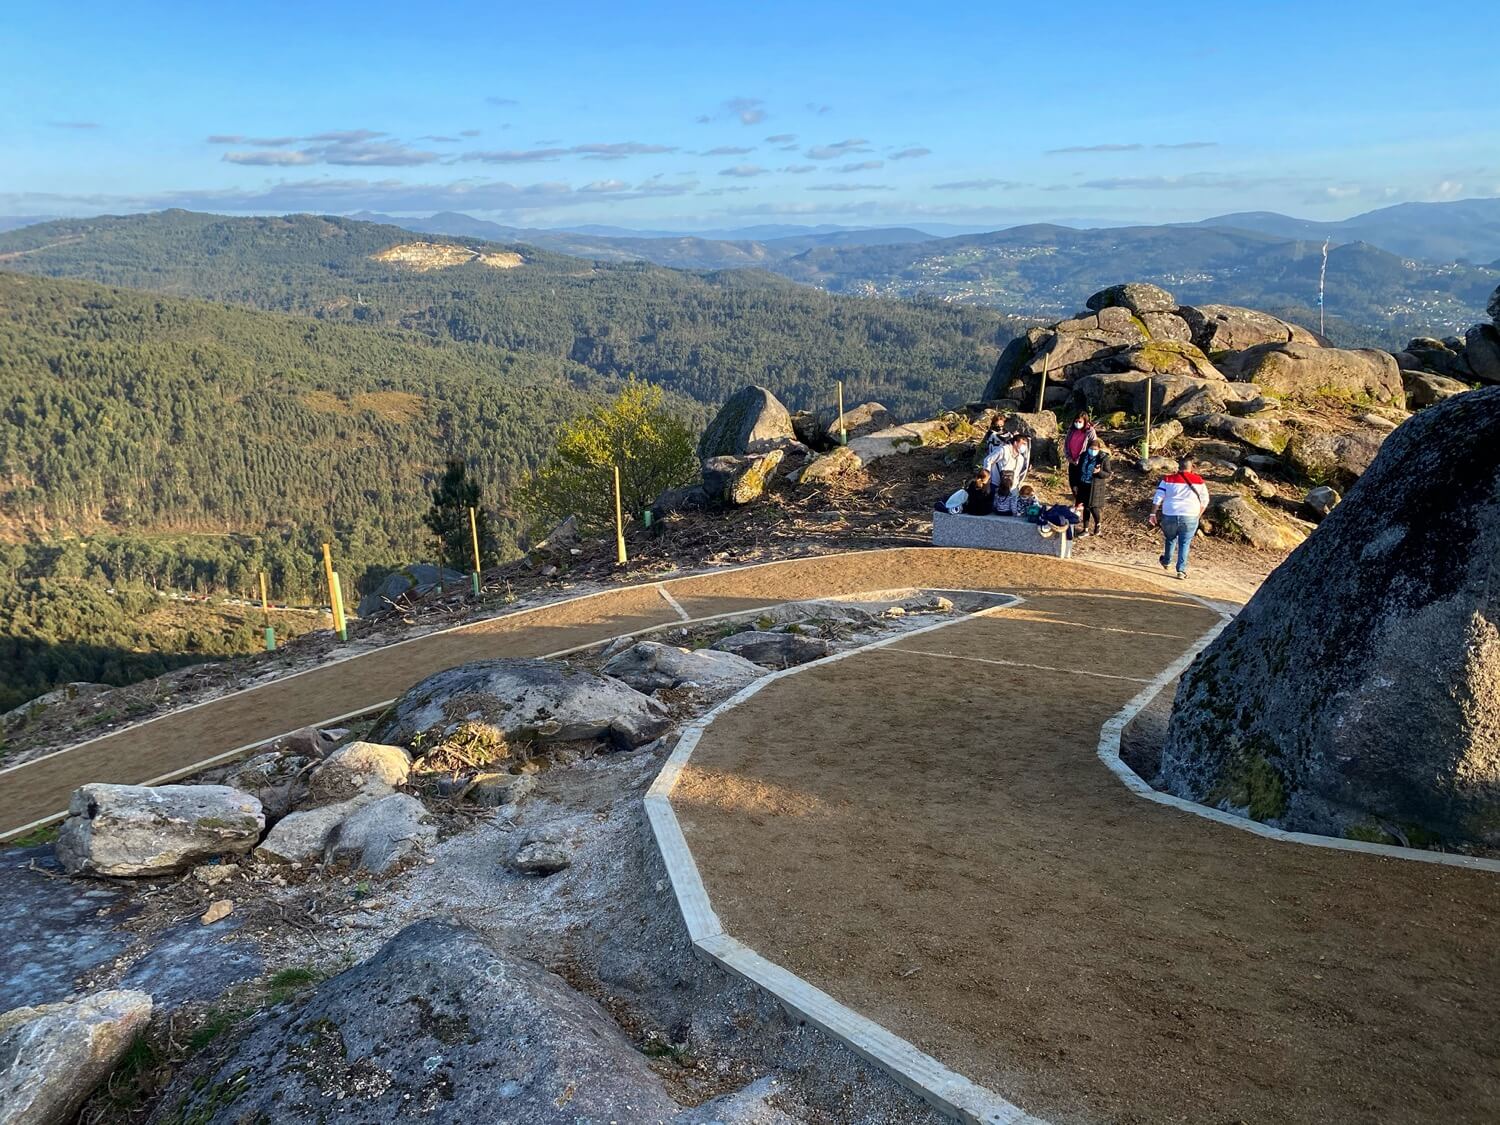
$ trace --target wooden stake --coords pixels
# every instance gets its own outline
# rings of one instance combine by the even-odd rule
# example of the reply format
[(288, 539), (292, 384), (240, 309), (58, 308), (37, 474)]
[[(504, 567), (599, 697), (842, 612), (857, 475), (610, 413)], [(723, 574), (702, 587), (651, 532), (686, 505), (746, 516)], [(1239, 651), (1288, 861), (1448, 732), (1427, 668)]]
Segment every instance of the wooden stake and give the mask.
[(1153, 386), (1153, 377), (1148, 374), (1146, 384), (1145, 415), (1145, 431), (1143, 437), (1141, 449), (1141, 457), (1143, 463), (1150, 459), (1150, 440)]
[(347, 623), (344, 613), (344, 601), (339, 573), (334, 571), (332, 577), (334, 596), (334, 603), (336, 607), (336, 627), (341, 640), (347, 642), (348, 638)]
[(443, 541), (441, 535), (436, 535), (438, 571), (437, 581), (440, 597), (445, 594), (445, 584), (444, 580), (445, 564), (445, 558), (443, 548)]
[(624, 566), (627, 562), (627, 557), (625, 541), (623, 530), (623, 521), (620, 474), (618, 464), (613, 469), (613, 474), (617, 551), (617, 565)]
[(262, 570), (259, 574), (259, 582), (260, 596), (264, 620), (265, 646), (266, 652), (274, 651), (276, 646), (275, 639), (275, 632), (269, 614), (267, 583), (266, 573)]
[(847, 431), (845, 426), (844, 415), (843, 383), (840, 379), (837, 384), (838, 420), (838, 426), (840, 438), (840, 446), (847, 445)]
[(1036, 412), (1039, 413), (1044, 409), (1045, 393), (1050, 367), (1050, 351), (1044, 357), (1044, 368), (1041, 377), (1036, 408)]
[(479, 541), (477, 531), (477, 515), (476, 510), (472, 505), (469, 509), (469, 517), (473, 554), (473, 592), (475, 597), (479, 597), (480, 589), (480, 574), (481, 566)]
[(329, 596), (331, 614), (334, 628), (342, 640), (347, 640), (347, 626), (345, 621), (338, 577), (331, 562), (331, 544), (324, 542), (322, 548), (325, 578)]

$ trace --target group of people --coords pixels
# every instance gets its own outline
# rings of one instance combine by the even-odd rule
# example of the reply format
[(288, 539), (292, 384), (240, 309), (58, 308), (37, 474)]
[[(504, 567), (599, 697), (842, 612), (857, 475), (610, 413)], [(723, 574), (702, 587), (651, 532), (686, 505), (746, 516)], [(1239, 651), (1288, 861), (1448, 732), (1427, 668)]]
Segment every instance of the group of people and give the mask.
[[(1067, 539), (1101, 535), (1101, 513), (1108, 494), (1111, 471), (1110, 456), (1088, 414), (1081, 414), (1072, 422), (1062, 442), (1072, 503), (1045, 504), (1025, 481), (1031, 467), (1031, 436), (1023, 420), (1014, 415), (993, 419), (987, 432), (974, 475), (964, 487), (936, 506), (954, 514), (1020, 516), (1038, 524), (1043, 535), (1060, 534)], [(1186, 578), (1191, 544), (1209, 500), (1205, 481), (1195, 471), (1191, 457), (1180, 458), (1177, 470), (1158, 483), (1148, 524), (1161, 530), (1165, 546), (1159, 564), (1170, 572), (1175, 558), (1177, 578)]]
[(1087, 414), (1078, 417), (1062, 443), (1067, 460), (1072, 503), (1045, 504), (1025, 481), (1031, 467), (1031, 435), (1022, 419), (1014, 415), (993, 419), (987, 432), (973, 479), (937, 507), (951, 512), (972, 515), (1012, 515), (1038, 522), (1044, 534), (1057, 532), (1069, 537), (1101, 534), (1102, 505), (1106, 497), (1109, 456)]

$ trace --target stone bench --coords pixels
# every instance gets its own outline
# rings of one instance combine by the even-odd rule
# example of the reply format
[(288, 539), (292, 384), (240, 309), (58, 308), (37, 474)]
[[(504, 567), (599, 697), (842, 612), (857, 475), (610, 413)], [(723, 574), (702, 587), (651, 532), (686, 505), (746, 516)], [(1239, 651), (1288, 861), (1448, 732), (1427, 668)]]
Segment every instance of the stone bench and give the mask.
[(1038, 525), (1022, 518), (1001, 515), (987, 516), (952, 514), (939, 510), (933, 512), (932, 542), (934, 546), (991, 549), (1065, 557), (1071, 557), (1071, 545), (1063, 535), (1041, 536)]

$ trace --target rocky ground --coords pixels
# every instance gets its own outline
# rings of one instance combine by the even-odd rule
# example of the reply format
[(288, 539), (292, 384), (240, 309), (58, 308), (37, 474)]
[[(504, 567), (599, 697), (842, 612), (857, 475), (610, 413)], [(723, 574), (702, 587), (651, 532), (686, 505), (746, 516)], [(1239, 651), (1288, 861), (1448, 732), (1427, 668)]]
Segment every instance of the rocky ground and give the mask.
[[(487, 661), (431, 676), (386, 713), (333, 732), (303, 731), (263, 754), (176, 787), (84, 786), (54, 842), (46, 832), (0, 854), (5, 994), (30, 1007), (0, 1017), (1, 1121), (219, 1121), (455, 1115), (486, 1120), (919, 1121), (930, 1115), (894, 1084), (692, 955), (641, 814), (640, 798), (684, 722), (769, 668), (810, 659), (920, 617), (917, 602), (902, 616), (823, 606), (679, 629), (668, 646), (619, 646), (568, 662)], [(348, 645), (315, 633), (273, 654), (184, 670), (143, 685), (67, 697), (3, 721), (8, 765), (154, 715), (407, 637), (565, 596), (714, 567), (929, 540), (932, 507), (969, 477), (989, 420), (1015, 414), (1031, 434), (1038, 493), (1060, 501), (1067, 486), (1055, 454), (1062, 420), (1087, 407), (1115, 457), (1103, 536), (1080, 543), (1079, 558), (1152, 574), (1159, 540), (1143, 525), (1154, 483), (1180, 453), (1196, 456), (1214, 497), (1186, 591), (1243, 602), (1361, 478), (1413, 406), (1468, 399), (1463, 372), (1489, 382), (1493, 330), (1400, 354), (1345, 350), (1251, 309), (1181, 307), (1156, 287), (1123, 285), (1090, 297), (1086, 314), (1031, 333), (1003, 356), (983, 403), (906, 425), (872, 403), (845, 414), (846, 446), (831, 416), (791, 415), (761, 387), (736, 394), (703, 437), (702, 484), (666, 495), (628, 532), (629, 565), (616, 566), (612, 543), (563, 525), (520, 560), (485, 573), (482, 593), (414, 589), (354, 623)]]
[[(80, 1121), (310, 1119), (336, 1109), (344, 1120), (383, 1121), (410, 1110), (491, 1120), (746, 1122), (923, 1121), (932, 1115), (892, 1083), (692, 954), (639, 801), (686, 721), (772, 667), (813, 658), (964, 610), (929, 594), (872, 603), (810, 603), (667, 632), (663, 643), (621, 643), (562, 662), (482, 661), (464, 685), (446, 685), (436, 726), (416, 729), (434, 692), (416, 689), (376, 725), (294, 737), (261, 757), (154, 790), (91, 786), (55, 843), (0, 852), (5, 919), (0, 968), (8, 998), (45, 1008), (0, 1018), (0, 1058), (10, 1035), (23, 1061), (0, 1079), (30, 1097), (38, 1087), (64, 1109), (85, 1095)], [(93, 1054), (94, 1062), (61, 1075), (37, 1045), (58, 1042)], [(86, 1033), (90, 1013), (64, 1000), (75, 993), (110, 1001), (107, 1036)]]

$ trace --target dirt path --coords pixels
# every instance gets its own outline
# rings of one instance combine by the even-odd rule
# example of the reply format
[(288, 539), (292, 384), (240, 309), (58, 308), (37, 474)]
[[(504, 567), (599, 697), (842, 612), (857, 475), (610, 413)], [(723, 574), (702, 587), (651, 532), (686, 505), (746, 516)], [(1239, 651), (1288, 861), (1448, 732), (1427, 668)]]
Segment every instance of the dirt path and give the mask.
[[(0, 837), (65, 810), (70, 792), (87, 782), (142, 783), (178, 774), (221, 754), (303, 727), (381, 704), (432, 673), (473, 659), (538, 656), (679, 620), (679, 613), (651, 584), (570, 600), (403, 642), (161, 717), (0, 772)], [(982, 552), (900, 548), (794, 560), (676, 579), (662, 583), (688, 615), (698, 617), (758, 608), (783, 601), (913, 586), (960, 586), (989, 564)], [(1079, 584), (1099, 581), (1096, 572), (1077, 567)]]
[(1090, 592), (1061, 588), (1072, 574), (989, 565), (972, 578), (1023, 594), (1024, 605), (778, 680), (707, 729), (671, 798), (718, 914), (732, 935), (1024, 1109), (1058, 1122), (1495, 1122), (1500, 1111), (1500, 879), (1484, 873), (1271, 842), (1132, 797), (1095, 757), (1099, 728), (1213, 622), (1206, 610), (1121, 576)]

